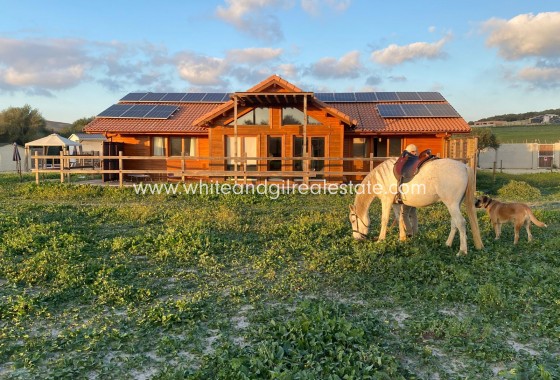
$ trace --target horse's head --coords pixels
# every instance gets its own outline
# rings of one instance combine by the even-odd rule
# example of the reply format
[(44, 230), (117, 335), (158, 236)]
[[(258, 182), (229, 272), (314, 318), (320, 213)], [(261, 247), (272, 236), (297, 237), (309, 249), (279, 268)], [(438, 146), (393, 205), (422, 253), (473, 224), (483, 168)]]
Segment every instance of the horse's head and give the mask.
[(370, 222), (368, 213), (361, 217), (357, 211), (355, 205), (351, 204), (350, 207), (350, 211), (349, 218), (352, 228), (353, 235), (354, 239), (358, 240), (362, 240), (366, 238), (369, 230), (369, 224)]

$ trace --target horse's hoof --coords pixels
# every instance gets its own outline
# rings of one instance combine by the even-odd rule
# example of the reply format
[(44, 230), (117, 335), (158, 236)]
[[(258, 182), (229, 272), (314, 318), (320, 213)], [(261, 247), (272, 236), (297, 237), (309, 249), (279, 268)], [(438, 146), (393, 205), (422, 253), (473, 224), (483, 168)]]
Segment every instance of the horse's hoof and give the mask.
[(457, 257), (466, 256), (467, 256), (467, 252), (465, 251), (459, 251), (456, 255)]

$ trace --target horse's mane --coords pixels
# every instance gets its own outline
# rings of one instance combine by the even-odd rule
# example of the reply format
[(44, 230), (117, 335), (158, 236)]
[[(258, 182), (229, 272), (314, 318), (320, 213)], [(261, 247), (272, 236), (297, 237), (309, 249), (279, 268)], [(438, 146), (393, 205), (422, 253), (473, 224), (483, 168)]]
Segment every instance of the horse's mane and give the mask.
[(386, 179), (393, 176), (393, 169), (394, 165), (397, 160), (396, 158), (389, 158), (378, 165), (365, 177), (363, 183), (367, 181), (372, 184), (381, 183), (385, 183)]

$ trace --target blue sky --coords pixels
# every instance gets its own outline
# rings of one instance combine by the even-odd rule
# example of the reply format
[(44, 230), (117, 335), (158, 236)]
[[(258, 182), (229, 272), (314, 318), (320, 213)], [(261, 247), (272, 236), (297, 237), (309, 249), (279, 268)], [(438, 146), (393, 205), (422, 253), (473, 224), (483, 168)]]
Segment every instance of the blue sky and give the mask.
[(47, 120), (69, 122), (97, 114), (129, 92), (244, 91), (272, 74), (277, 74), (306, 91), (440, 91), (467, 121), (499, 114), (560, 108), (560, 5), (557, 0), (428, 1), (326, 0), (117, 1), (56, 1), (0, 0), (0, 109), (27, 104), (38, 109)]

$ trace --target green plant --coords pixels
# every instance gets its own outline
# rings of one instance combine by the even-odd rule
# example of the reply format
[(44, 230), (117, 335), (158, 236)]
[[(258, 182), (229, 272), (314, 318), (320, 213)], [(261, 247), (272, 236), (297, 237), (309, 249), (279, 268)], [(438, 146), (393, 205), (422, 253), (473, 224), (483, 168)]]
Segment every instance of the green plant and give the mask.
[(533, 201), (538, 199), (541, 197), (541, 193), (539, 189), (534, 187), (523, 181), (519, 181), (511, 180), (509, 183), (498, 190), (498, 195), (505, 199), (523, 201)]

